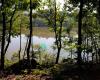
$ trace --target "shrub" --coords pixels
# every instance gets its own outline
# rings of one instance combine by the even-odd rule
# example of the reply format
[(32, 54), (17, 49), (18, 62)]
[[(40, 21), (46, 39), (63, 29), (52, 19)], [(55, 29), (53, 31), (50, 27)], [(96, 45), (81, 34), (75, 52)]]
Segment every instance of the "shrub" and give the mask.
[(34, 69), (33, 71), (32, 69), (32, 74), (35, 75), (47, 75), (48, 74), (48, 70), (44, 70)]

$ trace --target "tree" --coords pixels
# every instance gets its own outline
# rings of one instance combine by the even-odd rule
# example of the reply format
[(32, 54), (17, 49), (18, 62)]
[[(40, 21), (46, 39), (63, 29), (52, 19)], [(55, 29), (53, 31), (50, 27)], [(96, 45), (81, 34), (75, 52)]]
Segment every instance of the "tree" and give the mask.
[(28, 72), (30, 72), (30, 55), (29, 57), (31, 43), (32, 31), (32, 0), (30, 0), (30, 30), (29, 41), (27, 49), (27, 59), (29, 68)]
[(5, 40), (6, 28), (6, 13), (4, 11), (5, 6), (4, 8), (5, 4), (5, 0), (1, 0), (2, 6), (2, 12), (3, 10), (2, 15), (2, 29), (3, 27), (2, 34), (2, 39), (1, 52), (1, 70), (4, 70), (4, 58), (5, 54), (4, 56), (5, 52), (4, 50), (5, 44)]
[(15, 8), (11, 15), (11, 17), (9, 21), (8, 22), (10, 23), (10, 27), (8, 31), (8, 39), (7, 40), (8, 42), (5, 48), (5, 55), (6, 53), (8, 48), (11, 41), (11, 34), (13, 23), (13, 19), (16, 12), (17, 7), (16, 9), (17, 5), (15, 3)]
[(30, 0), (30, 19), (29, 17), (30, 21), (30, 25), (29, 29), (30, 31), (28, 43), (27, 50), (27, 61), (29, 62), (28, 65), (29, 67), (28, 72), (30, 72), (30, 65), (31, 67), (30, 62), (30, 54), (29, 56), (31, 44), (32, 36), (32, 29), (33, 31), (32, 26), (33, 28), (32, 23), (32, 9), (35, 9), (39, 3), (38, 2), (37, 0), (33, 0), (33, 3), (32, 0)]
[(78, 26), (78, 61), (77, 61), (79, 65), (81, 64), (82, 60), (81, 56), (82, 48), (81, 49), (82, 41), (82, 31), (81, 33), (82, 25), (82, 17), (83, 5), (83, 0), (80, 0), (80, 8), (79, 13)]
[[(54, 30), (55, 38), (55, 43), (57, 50), (57, 55), (55, 63), (57, 64), (59, 61), (60, 52), (62, 47), (61, 40), (62, 42), (61, 37), (62, 39), (62, 33), (63, 23), (66, 16), (66, 9), (67, 7), (65, 2), (62, 12), (61, 10), (60, 12), (60, 7), (59, 6), (56, 2), (56, 0), (46, 0), (48, 1), (44, 1), (42, 4), (44, 5), (39, 7), (41, 7), (38, 11), (38, 15), (43, 18), (44, 18), (48, 21), (48, 25), (51, 29), (52, 27), (53, 32)], [(44, 6), (48, 7), (45, 9)]]
[[(1, 5), (1, 10), (2, 12), (1, 13), (2, 13), (2, 42), (1, 41), (2, 45), (1, 45), (1, 66), (2, 68), (1, 68), (3, 70), (4, 69), (4, 58), (5, 58), (5, 54), (7, 50), (10, 42), (11, 30), (12, 29), (12, 24), (13, 24), (13, 18), (16, 11), (16, 5), (18, 3), (18, 0), (8, 0), (8, 1), (5, 1), (5, 0), (1, 1), (1, 3), (2, 5)], [(5, 44), (6, 43), (7, 38), (6, 38), (8, 36), (8, 42), (7, 45)], [(8, 30), (8, 22), (10, 26), (9, 30)], [(7, 34), (7, 30), (8, 30), (8, 34)], [(8, 2), (10, 1), (11, 3)], [(15, 5), (15, 8), (14, 5)], [(10, 19), (9, 18), (10, 17)], [(13, 7), (12, 7), (13, 6)], [(9, 35), (9, 36), (8, 35)]]
[[(66, 3), (64, 4), (64, 6), (61, 12), (58, 12), (58, 21), (60, 25), (60, 27), (58, 27), (58, 30), (57, 29), (55, 30), (55, 36), (56, 36), (56, 45), (57, 45), (58, 52), (57, 52), (56, 62), (55, 63), (57, 64), (59, 62), (59, 56), (60, 56), (61, 48), (62, 48), (62, 32), (63, 32), (63, 23), (66, 16)], [(56, 32), (57, 31), (57, 32)]]

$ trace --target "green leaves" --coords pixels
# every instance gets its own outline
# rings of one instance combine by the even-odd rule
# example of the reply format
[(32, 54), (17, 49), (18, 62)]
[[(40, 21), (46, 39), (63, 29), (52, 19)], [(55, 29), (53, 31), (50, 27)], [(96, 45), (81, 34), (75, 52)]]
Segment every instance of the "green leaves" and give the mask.
[[(19, 9), (24, 10), (28, 10), (30, 6), (30, 0), (20, 0), (19, 3)], [(32, 0), (32, 8), (35, 9), (39, 6), (39, 1), (41, 0)]]
[(35, 8), (39, 6), (39, 0), (32, 0), (32, 8), (35, 9), (37, 9)]

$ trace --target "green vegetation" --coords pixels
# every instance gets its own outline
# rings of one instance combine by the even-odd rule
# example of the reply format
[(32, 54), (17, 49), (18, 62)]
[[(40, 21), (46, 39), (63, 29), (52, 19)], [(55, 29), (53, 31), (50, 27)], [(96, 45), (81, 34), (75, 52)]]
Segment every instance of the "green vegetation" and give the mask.
[[(62, 0), (29, 0), (28, 0), (0, 0), (0, 53), (0, 78), (6, 80), (10, 80), (14, 79), (19, 80), (69, 80), (100, 80), (100, 27), (100, 0), (63, 0), (62, 3), (58, 2)], [(32, 36), (46, 37), (47, 38), (52, 37), (56, 40), (52, 46), (53, 50), (55, 51), (49, 54), (45, 49), (47, 49), (45, 44), (44, 43), (33, 45), (33, 40)], [(12, 37), (18, 36), (19, 34), (20, 39), (19, 50), (18, 52), (13, 54), (11, 58), (11, 60), (9, 60), (4, 56), (8, 53), (8, 49), (12, 40)], [(69, 54), (68, 58), (60, 59), (62, 54), (60, 52), (64, 50), (65, 52), (69, 52)], [(25, 45), (24, 51), (23, 52), (22, 35), (24, 33), (27, 39)], [(55, 52), (57, 53), (55, 54), (51, 54)], [(15, 43), (14, 46), (16, 46)], [(38, 79), (35, 78), (38, 77)]]
[[(54, 37), (54, 32), (49, 30), (49, 28), (47, 27), (33, 27), (33, 36), (45, 37), (49, 38), (47, 37)], [(24, 34), (28, 35), (28, 33), (29, 33), (27, 29), (23, 28), (25, 29), (22, 29), (22, 34)], [(48, 34), (47, 35), (47, 33), (48, 33)]]

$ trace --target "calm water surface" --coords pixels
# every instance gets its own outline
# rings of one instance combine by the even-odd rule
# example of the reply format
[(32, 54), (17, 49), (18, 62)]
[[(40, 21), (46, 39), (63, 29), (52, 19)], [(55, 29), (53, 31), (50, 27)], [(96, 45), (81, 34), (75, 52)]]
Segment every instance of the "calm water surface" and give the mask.
[[(52, 37), (47, 38), (43, 37), (34, 36), (32, 37), (33, 45), (40, 45), (44, 44), (46, 46), (45, 49), (49, 54), (53, 53), (51, 54), (56, 54), (57, 52), (55, 49), (54, 51), (52, 47), (55, 41), (56, 40)], [(11, 42), (8, 49), (6, 56), (9, 60), (10, 59), (13, 53), (18, 53), (20, 45), (20, 36), (16, 36), (18, 37), (13, 37), (11, 38)], [(23, 52), (26, 44), (27, 38), (26, 36), (22, 34), (21, 37), (22, 35), (22, 45), (21, 43), (22, 47), (22, 50)], [(69, 54), (67, 54), (69, 53), (64, 50), (61, 50), (61, 56), (64, 57), (68, 57)], [(20, 54), (23, 55), (23, 53)]]

